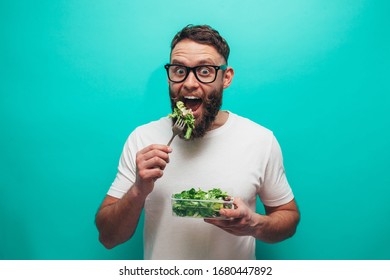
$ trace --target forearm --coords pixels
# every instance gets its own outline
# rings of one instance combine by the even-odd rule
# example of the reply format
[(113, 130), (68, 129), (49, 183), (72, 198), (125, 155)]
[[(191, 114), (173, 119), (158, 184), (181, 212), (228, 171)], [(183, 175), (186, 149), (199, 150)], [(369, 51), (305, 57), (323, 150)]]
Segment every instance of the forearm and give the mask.
[(130, 239), (133, 235), (136, 229), (144, 204), (146, 197), (142, 194), (133, 186), (121, 199), (106, 205), (103, 204), (96, 216), (96, 225), (99, 231), (99, 241), (107, 248), (112, 248)]
[(275, 243), (291, 237), (295, 233), (300, 217), (298, 209), (294, 200), (293, 200), (286, 204), (275, 207), (269, 207), (265, 206), (266, 211), (266, 215), (262, 215), (255, 212), (244, 203), (240, 197), (235, 197), (235, 209), (226, 209), (224, 208), (219, 211), (221, 215), (232, 219), (225, 220), (205, 219), (206, 222), (213, 224), (230, 233), (239, 236), (252, 236), (259, 240), (269, 243)]
[(257, 239), (269, 243), (274, 243), (282, 241), (294, 235), (300, 218), (298, 211), (290, 210), (279, 210), (281, 211), (274, 212), (267, 215), (262, 215), (256, 214), (254, 218), (253, 226), (254, 232), (253, 236)]

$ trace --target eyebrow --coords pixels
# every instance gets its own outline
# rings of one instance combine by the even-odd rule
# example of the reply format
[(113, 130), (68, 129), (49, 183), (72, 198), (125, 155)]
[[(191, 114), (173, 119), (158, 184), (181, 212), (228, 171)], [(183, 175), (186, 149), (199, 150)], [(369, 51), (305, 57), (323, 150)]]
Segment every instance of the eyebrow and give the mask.
[[(214, 62), (210, 59), (203, 59), (205, 60), (201, 60), (196, 63), (196, 65), (213, 65), (216, 63)], [(175, 64), (185, 65), (186, 64), (180, 61), (181, 60), (174, 59), (173, 58), (172, 63)]]

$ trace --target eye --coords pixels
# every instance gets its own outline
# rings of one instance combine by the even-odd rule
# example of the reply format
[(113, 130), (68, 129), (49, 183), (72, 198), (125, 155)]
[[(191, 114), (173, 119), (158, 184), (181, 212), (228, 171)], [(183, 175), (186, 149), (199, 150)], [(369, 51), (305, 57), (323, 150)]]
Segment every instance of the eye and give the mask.
[(209, 76), (213, 74), (214, 73), (214, 69), (212, 67), (206, 66), (200, 66), (197, 70), (198, 75), (203, 76)]
[(177, 76), (184, 76), (186, 73), (186, 68), (181, 66), (176, 66), (172, 67), (172, 73)]

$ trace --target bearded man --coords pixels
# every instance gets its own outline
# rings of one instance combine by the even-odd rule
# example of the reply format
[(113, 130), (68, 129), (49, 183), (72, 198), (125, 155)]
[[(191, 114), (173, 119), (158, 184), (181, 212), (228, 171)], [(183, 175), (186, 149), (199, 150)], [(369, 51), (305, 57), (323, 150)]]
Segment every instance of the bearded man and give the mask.
[[(188, 25), (176, 34), (171, 44), (170, 63), (165, 65), (168, 78), (171, 106), (173, 111), (178, 101), (183, 102), (186, 108), (192, 111), (195, 123), (190, 139), (185, 139), (181, 134), (170, 146), (166, 145), (172, 134), (172, 125), (175, 120), (166, 117), (138, 127), (131, 133), (126, 142), (119, 163), (117, 175), (107, 193), (96, 216), (96, 224), (99, 231), (99, 239), (106, 248), (112, 248), (131, 239), (138, 225), (141, 213), (145, 210), (144, 233), (144, 259), (256, 259), (255, 250), (256, 240), (271, 243), (283, 241), (294, 234), (300, 218), (300, 214), (291, 188), (286, 178), (281, 149), (272, 131), (246, 118), (237, 115), (230, 111), (221, 109), (223, 90), (229, 87), (234, 77), (234, 70), (228, 63), (230, 49), (225, 39), (214, 29), (206, 25)], [(172, 214), (171, 195), (193, 187), (204, 189), (220, 188), (234, 197), (234, 209), (221, 209), (219, 213), (227, 219), (201, 219), (177, 217)], [(256, 202), (258, 196), (264, 206), (265, 214), (256, 213)]]

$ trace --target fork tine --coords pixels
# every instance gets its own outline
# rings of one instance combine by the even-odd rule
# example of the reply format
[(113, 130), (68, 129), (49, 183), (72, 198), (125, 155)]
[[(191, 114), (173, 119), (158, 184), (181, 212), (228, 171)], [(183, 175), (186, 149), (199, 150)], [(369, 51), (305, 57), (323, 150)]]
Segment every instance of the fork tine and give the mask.
[(169, 146), (175, 137), (177, 135), (181, 133), (184, 129), (186, 125), (185, 121), (183, 119), (179, 118), (178, 118), (172, 127), (172, 130), (173, 134), (167, 145), (168, 146)]
[(179, 127), (184, 128), (185, 126), (185, 121), (184, 120), (180, 120), (182, 121), (180, 122)]

